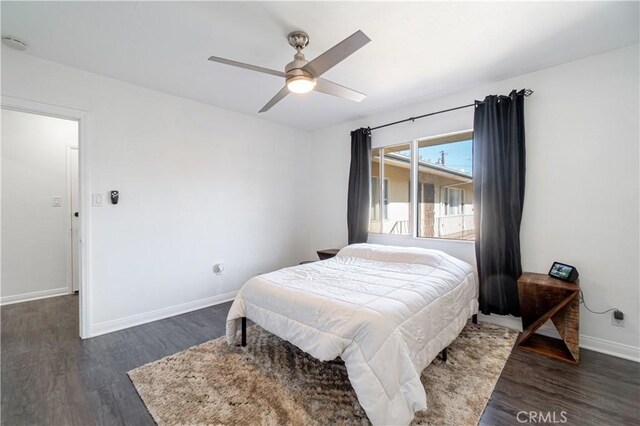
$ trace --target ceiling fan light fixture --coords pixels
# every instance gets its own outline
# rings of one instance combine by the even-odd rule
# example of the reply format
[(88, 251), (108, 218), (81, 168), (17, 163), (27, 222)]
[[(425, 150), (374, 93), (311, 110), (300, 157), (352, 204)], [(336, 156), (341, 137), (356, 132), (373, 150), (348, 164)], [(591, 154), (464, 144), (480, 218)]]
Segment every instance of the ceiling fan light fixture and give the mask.
[(300, 94), (309, 92), (313, 90), (316, 85), (316, 81), (315, 78), (308, 76), (294, 76), (287, 79), (287, 87), (291, 92)]
[(267, 111), (291, 93), (302, 94), (313, 90), (330, 95), (358, 102), (362, 101), (366, 95), (322, 78), (323, 74), (341, 62), (371, 41), (362, 31), (358, 30), (353, 34), (309, 62), (306, 60), (302, 50), (309, 44), (309, 35), (303, 31), (295, 31), (289, 34), (288, 39), (289, 43), (296, 51), (293, 60), (285, 66), (284, 72), (276, 70), (253, 65), (215, 56), (208, 57), (210, 61), (268, 74), (285, 79), (285, 85), (257, 112), (262, 113)]

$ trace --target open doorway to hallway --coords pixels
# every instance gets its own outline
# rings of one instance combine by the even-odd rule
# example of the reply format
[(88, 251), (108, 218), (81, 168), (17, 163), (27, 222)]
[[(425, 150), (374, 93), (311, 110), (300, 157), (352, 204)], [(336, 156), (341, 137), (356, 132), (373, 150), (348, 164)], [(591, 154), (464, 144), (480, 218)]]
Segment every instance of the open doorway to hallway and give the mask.
[(78, 177), (79, 129), (78, 121), (2, 108), (1, 169), (1, 269), (0, 302), (3, 305), (74, 293), (80, 289), (79, 240), (79, 181)]

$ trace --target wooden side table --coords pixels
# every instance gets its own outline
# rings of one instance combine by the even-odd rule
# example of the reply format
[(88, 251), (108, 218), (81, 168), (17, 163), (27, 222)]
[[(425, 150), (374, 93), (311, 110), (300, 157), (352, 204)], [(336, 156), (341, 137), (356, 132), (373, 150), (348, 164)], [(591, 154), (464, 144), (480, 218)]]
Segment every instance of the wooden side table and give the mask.
[(328, 249), (318, 250), (317, 253), (320, 260), (324, 260), (329, 259), (335, 256), (340, 250), (341, 249), (331, 248), (333, 249)]
[[(518, 286), (520, 305), (524, 330), (518, 338), (517, 345), (520, 349), (537, 353), (577, 365), (579, 361), (579, 282), (571, 283), (556, 279), (545, 274), (529, 273), (524, 272), (518, 280)], [(563, 339), (557, 339), (535, 333), (549, 318), (553, 323)]]

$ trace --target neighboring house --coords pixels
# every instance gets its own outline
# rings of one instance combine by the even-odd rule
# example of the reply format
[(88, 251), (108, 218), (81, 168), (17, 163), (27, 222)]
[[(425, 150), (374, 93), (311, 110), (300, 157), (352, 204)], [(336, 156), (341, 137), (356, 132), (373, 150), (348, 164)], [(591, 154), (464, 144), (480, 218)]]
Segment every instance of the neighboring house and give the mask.
[[(425, 237), (461, 239), (474, 239), (473, 200), (473, 189), (472, 176), (464, 172), (420, 160), (419, 164), (418, 181), (418, 237)], [(370, 232), (410, 235), (410, 158), (399, 153), (386, 153), (384, 160), (384, 183), (381, 198), (379, 184), (380, 168), (375, 166), (380, 163), (378, 157), (374, 157), (372, 163), (372, 186)]]

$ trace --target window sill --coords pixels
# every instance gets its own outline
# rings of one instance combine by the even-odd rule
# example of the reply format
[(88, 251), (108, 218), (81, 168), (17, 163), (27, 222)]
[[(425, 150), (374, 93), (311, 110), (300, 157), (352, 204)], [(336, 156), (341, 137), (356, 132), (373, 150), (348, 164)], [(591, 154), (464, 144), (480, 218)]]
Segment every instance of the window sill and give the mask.
[(396, 239), (407, 241), (408, 240), (412, 240), (424, 242), (436, 242), (459, 243), (467, 245), (474, 245), (476, 240), (453, 239), (441, 238), (419, 237), (414, 237), (410, 235), (389, 234), (377, 233), (369, 233), (369, 238), (373, 238), (374, 240), (383, 239), (393, 240)]

